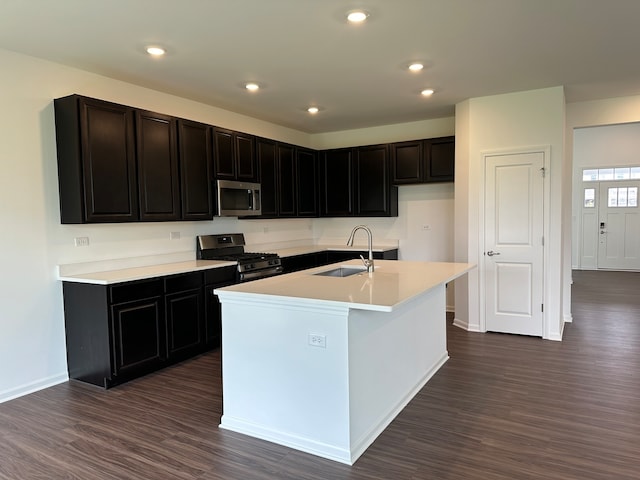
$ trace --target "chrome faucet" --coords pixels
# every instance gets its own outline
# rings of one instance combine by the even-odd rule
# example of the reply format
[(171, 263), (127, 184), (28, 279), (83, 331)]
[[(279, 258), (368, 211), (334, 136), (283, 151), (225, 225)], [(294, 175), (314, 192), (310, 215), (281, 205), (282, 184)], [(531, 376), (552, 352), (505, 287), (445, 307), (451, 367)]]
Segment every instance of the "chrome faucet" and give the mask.
[(367, 226), (363, 225), (358, 225), (353, 228), (351, 233), (347, 242), (348, 247), (353, 245), (354, 238), (356, 231), (360, 229), (365, 230), (368, 236), (368, 259), (365, 259), (361, 254), (360, 257), (369, 274), (374, 272), (374, 264), (372, 248), (372, 232)]

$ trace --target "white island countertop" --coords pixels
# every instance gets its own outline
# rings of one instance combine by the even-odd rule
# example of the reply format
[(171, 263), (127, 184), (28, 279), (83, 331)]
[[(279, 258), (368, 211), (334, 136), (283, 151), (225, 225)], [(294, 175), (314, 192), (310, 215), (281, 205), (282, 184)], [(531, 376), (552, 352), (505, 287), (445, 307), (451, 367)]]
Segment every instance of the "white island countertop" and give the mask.
[(275, 302), (287, 299), (291, 302), (314, 303), (341, 305), (356, 309), (389, 312), (405, 302), (435, 287), (449, 282), (475, 268), (475, 264), (440, 262), (421, 262), (382, 260), (375, 260), (375, 271), (371, 274), (364, 272), (346, 277), (335, 277), (316, 275), (314, 273), (324, 272), (341, 266), (362, 267), (361, 260), (352, 260), (287, 274), (217, 289), (214, 292), (228, 299), (238, 298), (268, 301), (271, 296)]

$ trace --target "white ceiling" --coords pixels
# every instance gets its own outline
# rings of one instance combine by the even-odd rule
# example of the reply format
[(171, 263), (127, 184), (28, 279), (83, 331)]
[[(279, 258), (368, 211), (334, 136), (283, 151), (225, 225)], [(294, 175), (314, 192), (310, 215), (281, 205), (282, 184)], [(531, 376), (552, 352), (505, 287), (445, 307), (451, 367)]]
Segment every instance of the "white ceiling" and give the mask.
[[(474, 97), (564, 85), (568, 102), (640, 94), (640, 63), (637, 50), (640, 45), (640, 0), (175, 0), (0, 0), (0, 48), (35, 56), (223, 108), (310, 133), (317, 133), (451, 116), (456, 103)], [(349, 26), (344, 19), (345, 12), (363, 6), (371, 15), (366, 25)], [(151, 43), (165, 46), (169, 54), (160, 60), (147, 57), (143, 48)], [(404, 69), (412, 60), (422, 60), (428, 67), (416, 75)], [(245, 81), (257, 81), (265, 87), (253, 95), (241, 87)], [(423, 98), (418, 93), (427, 86), (437, 90), (431, 98)], [(313, 117), (304, 109), (314, 103), (324, 109)]]

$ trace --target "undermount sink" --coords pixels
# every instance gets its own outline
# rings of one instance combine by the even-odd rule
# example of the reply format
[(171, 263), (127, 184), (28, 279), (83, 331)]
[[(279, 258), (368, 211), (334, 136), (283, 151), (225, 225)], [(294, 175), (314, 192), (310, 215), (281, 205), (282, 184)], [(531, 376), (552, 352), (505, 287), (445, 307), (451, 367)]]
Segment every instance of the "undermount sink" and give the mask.
[(313, 274), (319, 276), (342, 277), (346, 277), (354, 275), (360, 273), (366, 272), (366, 268), (358, 267), (339, 267), (333, 269), (320, 272)]

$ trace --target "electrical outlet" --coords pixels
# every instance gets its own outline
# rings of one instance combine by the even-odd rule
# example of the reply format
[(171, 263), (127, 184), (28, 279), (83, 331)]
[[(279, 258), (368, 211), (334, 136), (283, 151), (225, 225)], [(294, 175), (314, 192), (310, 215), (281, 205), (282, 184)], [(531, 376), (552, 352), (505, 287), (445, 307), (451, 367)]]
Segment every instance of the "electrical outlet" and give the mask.
[(308, 344), (312, 346), (323, 348), (326, 348), (326, 336), (321, 334), (316, 334), (310, 333), (308, 336)]
[(173, 231), (175, 232), (170, 232), (170, 238), (171, 240), (175, 240), (180, 239), (181, 235), (179, 231)]
[(76, 247), (89, 246), (89, 237), (75, 237), (74, 240), (74, 244)]

